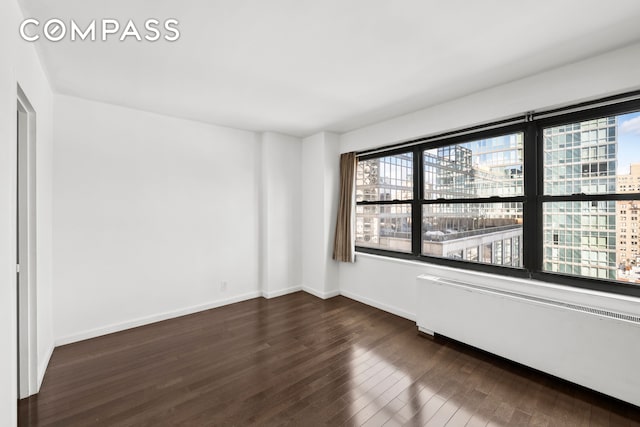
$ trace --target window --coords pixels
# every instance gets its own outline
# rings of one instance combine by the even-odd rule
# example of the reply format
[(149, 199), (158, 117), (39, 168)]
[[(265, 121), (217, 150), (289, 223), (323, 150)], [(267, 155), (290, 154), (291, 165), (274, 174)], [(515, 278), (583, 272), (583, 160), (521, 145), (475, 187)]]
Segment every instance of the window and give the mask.
[(488, 129), (415, 141), (403, 147), (359, 155), (356, 188), (356, 247), (360, 251), (498, 273), (527, 277), (608, 291), (640, 295), (640, 259), (638, 251), (640, 191), (634, 183), (640, 180), (640, 100), (546, 117)]
[[(627, 129), (635, 123), (640, 123), (640, 112), (633, 112), (628, 114), (599, 117), (546, 127), (542, 131), (544, 143), (543, 166), (544, 170), (542, 207), (543, 249), (542, 271), (558, 273), (561, 265), (565, 274), (617, 281), (640, 283), (640, 273), (616, 247), (616, 241), (620, 245), (626, 245), (627, 205), (633, 204), (633, 191), (629, 191), (625, 185), (620, 185), (631, 175), (633, 163), (640, 165), (640, 136)], [(579, 155), (572, 157), (569, 163), (559, 161), (564, 150), (559, 142), (569, 135), (581, 137), (572, 139)], [(572, 255), (556, 261), (548, 249), (557, 247)], [(581, 174), (568, 175), (567, 170), (572, 169), (580, 164)], [(631, 224), (637, 223), (637, 217), (630, 216)], [(579, 252), (572, 252), (579, 248)]]
[(478, 246), (475, 246), (467, 248), (466, 253), (465, 259), (469, 261), (472, 261), (477, 262), (478, 260)]
[[(509, 134), (462, 142), (422, 151), (423, 167), (422, 234), (421, 253), (427, 256), (457, 258), (457, 251), (473, 254), (464, 258), (468, 261), (512, 266), (512, 256), (502, 256), (502, 240), (522, 237), (522, 206), (524, 190), (523, 159), (523, 132)], [(478, 257), (477, 248), (482, 245), (491, 246), (492, 257)], [(516, 268), (521, 266), (518, 258)]]
[(413, 176), (413, 154), (410, 152), (358, 161), (356, 176), (356, 246), (393, 250), (401, 252), (411, 252), (412, 248), (411, 226), (412, 222)]

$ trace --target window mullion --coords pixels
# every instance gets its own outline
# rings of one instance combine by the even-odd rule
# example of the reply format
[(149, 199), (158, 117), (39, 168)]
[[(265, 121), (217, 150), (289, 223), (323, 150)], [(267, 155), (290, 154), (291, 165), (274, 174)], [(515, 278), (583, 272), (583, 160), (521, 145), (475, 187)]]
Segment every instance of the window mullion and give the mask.
[(542, 220), (541, 216), (542, 206), (539, 195), (542, 191), (542, 162), (537, 160), (543, 154), (541, 137), (535, 123), (530, 122), (525, 130), (524, 143), (524, 184), (525, 202), (523, 208), (523, 254), (524, 268), (532, 272), (539, 270), (541, 266), (542, 246)]
[(415, 147), (413, 151), (413, 168), (414, 172), (413, 181), (412, 223), (412, 253), (417, 256), (421, 254), (422, 238), (422, 209), (421, 200), (423, 196), (423, 158), (421, 149), (419, 147)]

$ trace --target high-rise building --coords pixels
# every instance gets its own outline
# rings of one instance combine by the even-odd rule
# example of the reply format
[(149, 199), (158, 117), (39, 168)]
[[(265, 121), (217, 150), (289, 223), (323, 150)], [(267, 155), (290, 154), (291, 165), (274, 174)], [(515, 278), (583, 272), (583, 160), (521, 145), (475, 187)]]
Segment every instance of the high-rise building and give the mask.
[[(616, 201), (564, 201), (543, 203), (543, 270), (604, 279), (616, 279)], [(616, 192), (617, 149), (617, 120), (615, 116), (552, 127), (544, 129), (544, 191), (545, 195), (604, 194)]]
[[(639, 238), (639, 224), (638, 220), (640, 209), (640, 201), (636, 200), (616, 201), (616, 236), (617, 234), (616, 260), (619, 280), (632, 280), (636, 282), (637, 278), (633, 271), (634, 267), (640, 265)], [(616, 185), (617, 193), (636, 193), (640, 192), (640, 163), (630, 164), (630, 173), (625, 175), (618, 175)]]

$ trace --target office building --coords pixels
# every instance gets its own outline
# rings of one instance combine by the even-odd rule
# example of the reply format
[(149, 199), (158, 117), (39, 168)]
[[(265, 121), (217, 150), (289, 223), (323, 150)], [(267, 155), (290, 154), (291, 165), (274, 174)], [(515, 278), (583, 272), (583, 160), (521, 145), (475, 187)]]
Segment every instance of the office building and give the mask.
[[(549, 271), (605, 279), (616, 279), (616, 214), (614, 201), (570, 202), (572, 201), (547, 203), (543, 204), (544, 226), (543, 232), (544, 268)], [(614, 193), (616, 186), (617, 152), (617, 124), (615, 116), (544, 129), (544, 154), (546, 162), (544, 177), (544, 193), (549, 195), (596, 194)]]
[[(616, 264), (618, 271), (618, 278), (627, 281), (638, 281), (640, 278), (636, 269), (640, 265), (639, 238), (639, 224), (638, 220), (640, 209), (640, 201), (636, 200), (616, 201)], [(617, 193), (636, 193), (640, 192), (640, 163), (634, 163), (630, 165), (630, 170), (629, 174), (619, 174), (616, 178)]]

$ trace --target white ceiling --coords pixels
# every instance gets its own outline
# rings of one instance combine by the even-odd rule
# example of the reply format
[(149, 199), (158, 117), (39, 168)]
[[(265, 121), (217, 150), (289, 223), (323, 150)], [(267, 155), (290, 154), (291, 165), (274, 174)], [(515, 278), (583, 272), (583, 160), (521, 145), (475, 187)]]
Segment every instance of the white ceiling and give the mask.
[(640, 40), (640, 1), (636, 0), (288, 0), (21, 0), (25, 15), (45, 21), (53, 17), (86, 25), (91, 19), (115, 18), (124, 23), (132, 18), (142, 31), (146, 18), (177, 18), (181, 35), (177, 42), (138, 42), (134, 40), (101, 42), (37, 41), (38, 49), (56, 92), (164, 114), (250, 130), (280, 132), (303, 137), (322, 130), (343, 132), (604, 52)]

